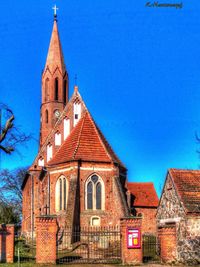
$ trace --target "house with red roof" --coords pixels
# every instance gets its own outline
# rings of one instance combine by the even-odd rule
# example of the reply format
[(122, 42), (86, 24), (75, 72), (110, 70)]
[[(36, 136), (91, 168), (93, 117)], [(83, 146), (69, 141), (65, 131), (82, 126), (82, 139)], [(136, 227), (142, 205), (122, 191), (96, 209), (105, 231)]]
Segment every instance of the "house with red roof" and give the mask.
[(129, 182), (127, 183), (128, 193), (128, 201), (131, 212), (134, 216), (142, 216), (143, 219), (142, 224), (143, 234), (152, 234), (156, 235), (157, 228), (156, 227), (156, 214), (159, 201), (156, 191), (152, 182)]
[(174, 225), (175, 229), (176, 236), (176, 240), (174, 248), (174, 261), (190, 264), (200, 264), (200, 170), (194, 170), (169, 169), (166, 178), (157, 212), (156, 216), (157, 220), (157, 224), (158, 228), (163, 229), (161, 228)]

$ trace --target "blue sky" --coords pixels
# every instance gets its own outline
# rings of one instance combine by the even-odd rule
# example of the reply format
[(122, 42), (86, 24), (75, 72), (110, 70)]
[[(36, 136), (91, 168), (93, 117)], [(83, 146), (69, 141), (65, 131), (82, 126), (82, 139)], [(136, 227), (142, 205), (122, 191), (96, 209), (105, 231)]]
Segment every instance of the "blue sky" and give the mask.
[[(16, 124), (21, 126), (22, 130), (28, 133), (32, 133), (35, 139), (39, 138), (41, 87), (41, 73), (45, 63), (52, 29), (53, 17), (52, 6), (56, 3), (59, 8), (58, 13), (58, 26), (66, 64), (70, 79), (70, 95), (72, 94), (75, 73), (77, 74), (79, 90), (90, 112), (108, 140), (120, 158), (128, 168), (128, 181), (153, 181), (159, 194), (168, 168), (198, 168), (200, 160), (196, 152), (198, 145), (195, 139), (195, 132), (200, 131), (200, 1), (183, 1), (183, 9), (168, 8), (144, 7), (147, 1), (119, 0), (87, 0), (67, 1), (34, 0), (25, 1), (1, 0), (0, 41), (0, 101), (9, 105), (16, 117)], [(1, 154), (1, 168), (14, 168), (20, 166), (27, 166), (31, 164), (38, 150), (38, 142), (32, 139), (27, 146), (19, 149), (23, 157), (14, 154), (10, 156)], [(163, 1), (159, 3), (181, 3), (178, 1)]]

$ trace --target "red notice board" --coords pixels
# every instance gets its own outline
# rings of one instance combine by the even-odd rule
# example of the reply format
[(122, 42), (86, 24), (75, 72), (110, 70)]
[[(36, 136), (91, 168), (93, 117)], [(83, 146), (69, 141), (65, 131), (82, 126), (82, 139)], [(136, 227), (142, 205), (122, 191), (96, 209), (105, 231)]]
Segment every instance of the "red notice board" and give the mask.
[(141, 246), (141, 233), (139, 228), (137, 228), (127, 227), (127, 248), (140, 248)]

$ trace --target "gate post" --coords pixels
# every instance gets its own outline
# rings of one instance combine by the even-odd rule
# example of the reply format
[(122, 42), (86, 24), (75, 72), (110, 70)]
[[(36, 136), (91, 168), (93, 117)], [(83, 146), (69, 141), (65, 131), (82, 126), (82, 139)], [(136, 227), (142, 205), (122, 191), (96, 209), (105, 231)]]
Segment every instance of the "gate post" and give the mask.
[(8, 224), (6, 225), (0, 225), (0, 262), (14, 263), (14, 224)]
[(7, 224), (6, 227), (6, 262), (9, 263), (13, 263), (14, 261), (14, 224)]
[(46, 215), (42, 216), (36, 217), (36, 263), (40, 263), (55, 264), (56, 262), (56, 236), (58, 227), (57, 224), (56, 216), (50, 215)]
[(122, 264), (138, 264), (142, 263), (142, 231), (141, 233), (142, 227), (142, 217), (124, 217), (126, 218), (122, 218), (120, 222), (121, 240)]
[(170, 263), (176, 260), (176, 252), (177, 248), (176, 239), (176, 225), (174, 224), (170, 225), (168, 225), (160, 227), (158, 230), (158, 236), (160, 244), (160, 253), (161, 261), (165, 263)]

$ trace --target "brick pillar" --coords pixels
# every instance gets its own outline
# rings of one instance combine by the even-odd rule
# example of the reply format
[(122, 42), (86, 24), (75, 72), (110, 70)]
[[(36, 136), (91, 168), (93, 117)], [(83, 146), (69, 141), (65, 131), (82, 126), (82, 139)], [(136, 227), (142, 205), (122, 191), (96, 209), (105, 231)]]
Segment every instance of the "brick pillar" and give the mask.
[(160, 244), (160, 254), (162, 262), (167, 263), (174, 262), (172, 261), (176, 260), (176, 252), (177, 248), (176, 239), (176, 225), (174, 224), (172, 225), (170, 225), (164, 226), (158, 229), (158, 236)]
[(6, 262), (9, 263), (13, 263), (14, 261), (14, 225), (12, 224), (7, 224), (6, 227)]
[[(142, 231), (141, 233), (142, 227), (142, 218), (140, 217), (129, 217), (127, 218), (122, 218), (120, 222), (121, 240), (122, 260), (123, 264), (138, 264), (142, 263)], [(140, 231), (140, 246), (137, 248), (128, 248), (127, 231), (129, 229), (139, 229)]]
[(36, 263), (56, 264), (56, 235), (58, 227), (57, 224), (56, 216), (52, 216), (51, 215), (47, 216), (42, 216), (36, 217)]
[(14, 263), (14, 225), (9, 224), (7, 225), (1, 225), (0, 228), (0, 262)]

